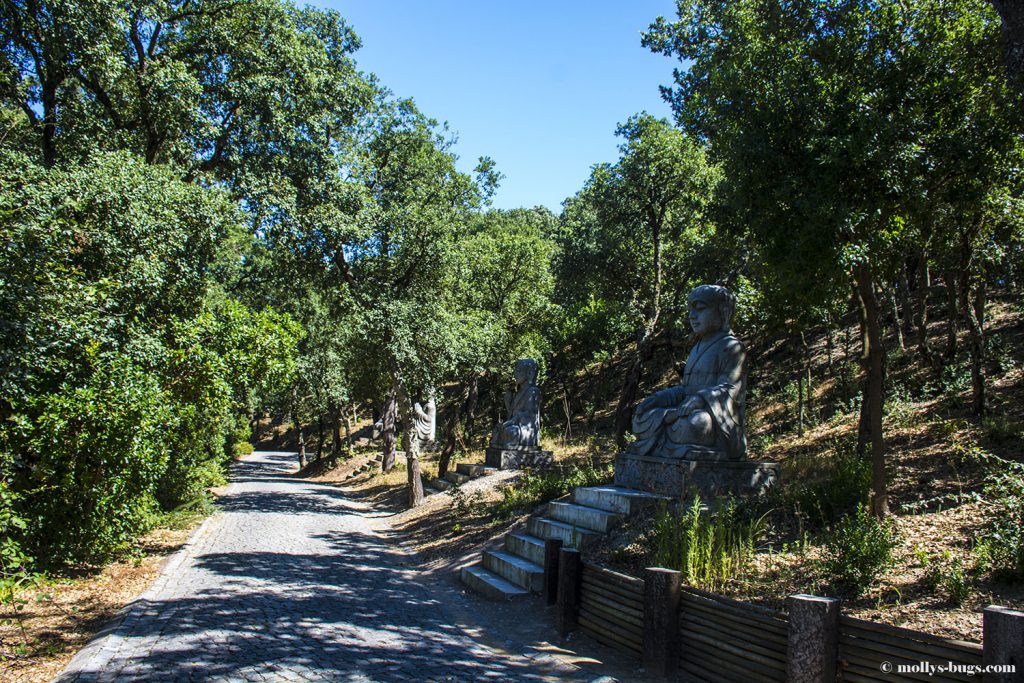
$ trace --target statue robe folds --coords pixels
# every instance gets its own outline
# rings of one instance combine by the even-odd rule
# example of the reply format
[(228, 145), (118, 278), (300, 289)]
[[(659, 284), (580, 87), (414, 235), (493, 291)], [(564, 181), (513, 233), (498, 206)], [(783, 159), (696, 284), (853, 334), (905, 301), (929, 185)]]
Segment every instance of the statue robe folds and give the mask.
[(504, 422), (496, 426), (492, 435), (491, 446), (506, 449), (535, 449), (539, 447), (540, 425), (540, 390), (536, 385), (528, 384), (513, 395), (506, 395), (506, 406), (509, 412), (509, 418)]
[[(633, 433), (638, 437), (629, 449), (633, 454), (692, 459), (742, 459), (746, 451), (745, 424), (745, 351), (742, 343), (728, 333), (720, 332), (697, 344), (689, 354), (682, 384), (657, 392), (639, 405), (633, 419)], [(683, 408), (693, 396), (699, 399)]]

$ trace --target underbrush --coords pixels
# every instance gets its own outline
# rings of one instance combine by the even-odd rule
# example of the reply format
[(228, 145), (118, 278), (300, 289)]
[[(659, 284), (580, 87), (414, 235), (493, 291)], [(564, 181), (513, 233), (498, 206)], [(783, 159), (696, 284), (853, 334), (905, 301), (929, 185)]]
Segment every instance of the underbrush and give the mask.
[(765, 517), (749, 519), (730, 498), (711, 513), (703, 508), (699, 499), (695, 499), (691, 507), (685, 511), (673, 512), (664, 507), (657, 514), (649, 539), (649, 548), (655, 565), (680, 571), (685, 584), (715, 591), (727, 581), (743, 574), (749, 567), (751, 559), (765, 530)]
[(825, 534), (821, 558), (817, 564), (823, 576), (841, 593), (856, 597), (873, 585), (880, 575), (893, 564), (892, 552), (899, 542), (898, 534), (890, 523), (881, 521), (869, 514), (866, 507), (861, 507), (854, 513), (846, 515), (831, 529)]
[(613, 473), (611, 465), (595, 466), (589, 462), (581, 464), (573, 464), (545, 470), (527, 471), (512, 484), (501, 489), (501, 499), (491, 504), (489, 511), (496, 521), (508, 520), (517, 515), (530, 511), (537, 506), (563, 496), (576, 487), (601, 485), (611, 482)]

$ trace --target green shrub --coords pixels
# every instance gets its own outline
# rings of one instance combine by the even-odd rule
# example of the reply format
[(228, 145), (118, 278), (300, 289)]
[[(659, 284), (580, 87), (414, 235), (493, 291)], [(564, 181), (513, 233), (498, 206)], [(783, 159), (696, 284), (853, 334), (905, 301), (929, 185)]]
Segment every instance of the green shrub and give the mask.
[(937, 560), (929, 556), (921, 550), (919, 556), (919, 561), (925, 568), (923, 583), (930, 590), (934, 592), (941, 592), (944, 597), (955, 605), (961, 605), (970, 593), (970, 585), (967, 573), (960, 558), (954, 557), (948, 550), (943, 552), (941, 559)]
[(127, 550), (146, 528), (146, 521), (157, 506), (152, 492), (167, 463), (167, 427), (174, 424), (173, 413), (154, 377), (125, 356), (97, 356), (92, 359), (94, 371), (85, 387), (67, 387), (54, 394), (43, 396), (31, 403), (17, 428), (8, 428), (4, 439), (15, 452), (33, 452), (36, 465), (16, 478), (22, 498), (19, 507), (27, 523), (23, 538), (27, 548), (43, 567), (76, 562), (101, 563)]
[(653, 560), (656, 565), (680, 571), (686, 584), (714, 591), (728, 580), (741, 574), (748, 565), (764, 528), (763, 519), (751, 520), (739, 511), (733, 500), (729, 499), (714, 512), (705, 512), (699, 499), (695, 499), (690, 508), (682, 513), (674, 513), (663, 507), (657, 515), (650, 537)]
[(872, 585), (883, 572), (893, 564), (892, 551), (898, 543), (898, 536), (890, 524), (878, 520), (869, 513), (866, 507), (860, 507), (855, 513), (844, 516), (826, 536), (819, 568), (837, 589), (852, 596), (859, 595)]
[(805, 521), (811, 528), (819, 529), (833, 523), (867, 501), (871, 485), (871, 462), (857, 456), (853, 441), (844, 441), (835, 443), (836, 455), (825, 467), (825, 471), (816, 477), (813, 473), (783, 481), (783, 485), (769, 494), (769, 504), (787, 512), (791, 512)]
[(984, 491), (989, 503), (994, 506), (988, 526), (981, 534), (975, 549), (982, 569), (993, 573), (1002, 578), (1015, 579), (1024, 577), (1024, 465), (1002, 461), (1008, 470), (997, 475)]
[(566, 468), (555, 468), (544, 471), (527, 471), (511, 484), (501, 490), (502, 498), (492, 505), (491, 511), (496, 520), (508, 519), (518, 514), (531, 511), (535, 507), (564, 495), (576, 487), (601, 485), (610, 481), (612, 474), (611, 466), (595, 467), (590, 462), (579, 465), (572, 465)]

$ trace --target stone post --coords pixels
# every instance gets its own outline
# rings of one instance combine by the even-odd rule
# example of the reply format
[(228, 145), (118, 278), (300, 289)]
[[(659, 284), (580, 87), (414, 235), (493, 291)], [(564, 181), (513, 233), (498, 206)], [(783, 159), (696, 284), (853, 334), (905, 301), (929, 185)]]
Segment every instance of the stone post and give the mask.
[(562, 546), (562, 539), (550, 538), (552, 539), (545, 539), (543, 564), (544, 574), (544, 597), (547, 605), (554, 605), (557, 601), (559, 574), (558, 568), (559, 562), (559, 552)]
[(985, 673), (983, 679), (986, 683), (1019, 683), (1024, 681), (1024, 612), (1000, 606), (987, 606), (983, 612), (983, 666), (1010, 665), (1016, 668), (1014, 672)]
[(644, 573), (643, 636), (643, 660), (645, 669), (649, 674), (661, 677), (667, 676), (676, 669), (679, 658), (679, 612), (681, 581), (681, 572), (662, 568), (647, 568)]
[(580, 550), (562, 547), (559, 552), (558, 584), (556, 610), (556, 626), (559, 633), (564, 636), (578, 627), (579, 597), (582, 580), (582, 560)]
[(787, 682), (792, 683), (835, 683), (838, 654), (839, 599), (797, 594), (788, 597), (789, 615), (787, 659)]

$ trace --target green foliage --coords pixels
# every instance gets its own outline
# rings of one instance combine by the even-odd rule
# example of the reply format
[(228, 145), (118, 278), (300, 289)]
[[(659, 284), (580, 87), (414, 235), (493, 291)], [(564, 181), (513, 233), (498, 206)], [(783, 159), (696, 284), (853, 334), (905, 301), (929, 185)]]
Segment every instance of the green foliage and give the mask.
[(44, 567), (75, 562), (100, 562), (128, 550), (156, 507), (154, 492), (167, 463), (168, 425), (174, 425), (175, 416), (156, 380), (128, 356), (96, 354), (90, 358), (93, 373), (82, 387), (64, 386), (60, 390), (28, 401), (25, 412), (1, 434), (7, 450), (33, 463), (31, 469), (17, 471), (13, 481), (23, 499), (18, 506), (28, 522), (24, 535), (26, 545)]
[(483, 507), (482, 499), (484, 493), (480, 490), (473, 491), (473, 494), (466, 494), (460, 486), (453, 486), (445, 492), (452, 499), (450, 504), (453, 515), (457, 517), (464, 517), (477, 514)]
[(23, 588), (37, 583), (39, 576), (32, 571), (32, 558), (24, 553), (14, 536), (23, 532), (27, 526), (27, 522), (15, 510), (15, 504), (18, 497), (8, 486), (6, 482), (0, 481), (0, 546), (0, 607), (6, 610), (19, 608), (18, 595)]
[(792, 476), (783, 479), (782, 486), (769, 493), (768, 505), (779, 509), (788, 515), (792, 514), (813, 529), (820, 529), (835, 522), (867, 501), (871, 483), (871, 467), (869, 462), (857, 456), (853, 443), (846, 441), (835, 442), (835, 455), (824, 463), (816, 464), (807, 472), (794, 472)]
[(741, 513), (733, 500), (722, 501), (713, 512), (705, 511), (696, 497), (688, 510), (678, 513), (662, 508), (657, 515), (650, 536), (654, 565), (679, 570), (686, 584), (709, 590), (716, 590), (729, 580), (741, 576), (746, 569), (764, 531), (763, 518), (751, 520)]
[(526, 471), (513, 483), (501, 489), (502, 498), (491, 505), (491, 513), (496, 520), (507, 520), (518, 514), (529, 512), (539, 505), (563, 496), (577, 487), (598, 485), (608, 483), (611, 479), (612, 471), (609, 466), (595, 467), (590, 462), (544, 471)]
[(845, 515), (826, 535), (818, 568), (837, 589), (855, 597), (866, 591), (893, 562), (892, 551), (899, 543), (896, 531), (889, 523), (880, 521), (869, 513), (866, 507), (861, 507), (854, 513)]
[(951, 603), (955, 605), (961, 605), (970, 594), (971, 588), (967, 573), (960, 558), (954, 556), (948, 550), (943, 552), (940, 558), (932, 558), (922, 551), (918, 561), (925, 567), (923, 582), (931, 591), (941, 591), (942, 595)]
[(984, 531), (980, 534), (975, 548), (981, 568), (1003, 578), (1014, 579), (1024, 576), (1024, 465), (1003, 461), (1004, 471), (997, 474), (984, 490), (987, 501), (992, 507), (988, 515), (988, 523)]

